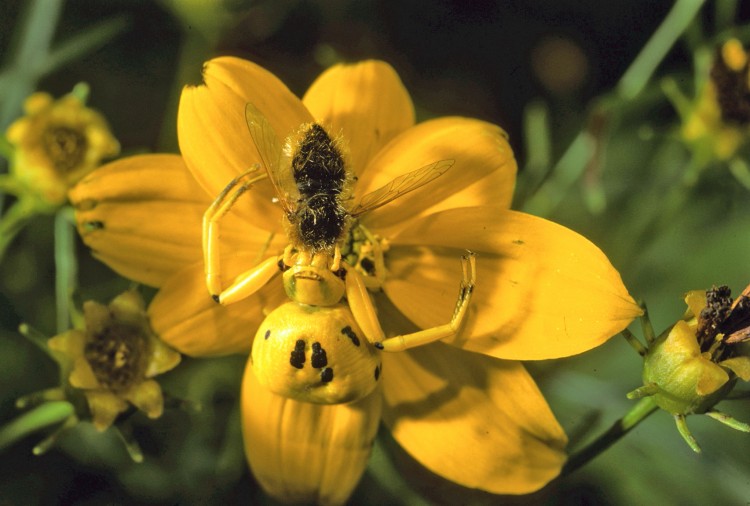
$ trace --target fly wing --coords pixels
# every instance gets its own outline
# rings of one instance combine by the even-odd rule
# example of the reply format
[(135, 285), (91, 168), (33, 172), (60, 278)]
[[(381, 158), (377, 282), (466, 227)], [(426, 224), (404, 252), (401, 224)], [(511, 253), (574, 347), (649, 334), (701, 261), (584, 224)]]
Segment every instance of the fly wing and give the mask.
[(382, 206), (434, 180), (445, 173), (454, 164), (454, 160), (441, 160), (405, 174), (394, 179), (382, 187), (364, 196), (350, 214), (355, 217)]
[(282, 143), (266, 118), (252, 103), (246, 103), (245, 116), (247, 125), (255, 145), (260, 155), (267, 174), (275, 189), (279, 200), (284, 210), (287, 214), (293, 211), (293, 205), (299, 200), (299, 193), (289, 170), (285, 173), (281, 165)]

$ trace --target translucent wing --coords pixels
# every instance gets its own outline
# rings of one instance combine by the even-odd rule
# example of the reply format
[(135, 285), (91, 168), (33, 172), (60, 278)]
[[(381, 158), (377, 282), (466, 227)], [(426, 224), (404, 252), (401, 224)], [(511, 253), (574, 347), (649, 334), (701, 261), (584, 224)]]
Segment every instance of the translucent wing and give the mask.
[(280, 202), (285, 212), (289, 213), (293, 211), (293, 205), (299, 198), (298, 190), (290, 171), (285, 172), (281, 166), (282, 143), (266, 118), (252, 103), (246, 103), (245, 116), (249, 131), (262, 160), (269, 178), (275, 189)]
[(364, 196), (355, 208), (351, 211), (351, 215), (355, 217), (382, 206), (434, 180), (443, 174), (454, 164), (454, 160), (442, 160), (409, 172), (394, 179), (384, 186)]

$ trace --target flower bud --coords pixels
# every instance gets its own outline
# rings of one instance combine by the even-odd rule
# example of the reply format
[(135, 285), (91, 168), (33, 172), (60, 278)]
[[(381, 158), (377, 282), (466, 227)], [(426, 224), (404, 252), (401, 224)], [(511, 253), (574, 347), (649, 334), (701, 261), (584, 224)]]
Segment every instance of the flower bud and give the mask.
[(658, 389), (653, 397), (657, 405), (669, 413), (682, 415), (705, 412), (720, 400), (735, 383), (735, 377), (730, 382), (730, 376), (726, 370), (701, 354), (694, 332), (686, 322), (678, 321), (668, 333), (662, 335), (650, 346), (644, 362), (643, 379), (645, 385), (655, 385)]
[(727, 286), (706, 291), (690, 291), (685, 298), (688, 309), (684, 317), (650, 343), (647, 349), (641, 350), (644, 357), (643, 386), (628, 394), (631, 399), (650, 395), (657, 406), (674, 415), (681, 434), (695, 451), (701, 451), (685, 425), (685, 415), (705, 413), (734, 428), (744, 431), (750, 431), (750, 427), (714, 410), (714, 405), (725, 398), (739, 379), (750, 381), (750, 358), (741, 343), (750, 338), (750, 299), (746, 292), (733, 303)]

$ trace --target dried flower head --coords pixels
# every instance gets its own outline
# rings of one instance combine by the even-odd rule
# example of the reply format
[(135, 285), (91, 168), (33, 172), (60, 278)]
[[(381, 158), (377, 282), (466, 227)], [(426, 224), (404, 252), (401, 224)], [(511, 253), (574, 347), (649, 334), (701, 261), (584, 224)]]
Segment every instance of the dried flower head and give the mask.
[(151, 330), (145, 311), (143, 301), (137, 292), (131, 290), (119, 295), (107, 306), (91, 301), (84, 303), (85, 328), (70, 330), (49, 340), (49, 348), (66, 356), (72, 367), (68, 380), (71, 386), (83, 390), (92, 414), (94, 425), (102, 431), (108, 428), (119, 414), (127, 409), (129, 403), (143, 411), (151, 418), (159, 418), (163, 409), (163, 397), (159, 384), (151, 378), (176, 366), (180, 360), (180, 355), (157, 338)]

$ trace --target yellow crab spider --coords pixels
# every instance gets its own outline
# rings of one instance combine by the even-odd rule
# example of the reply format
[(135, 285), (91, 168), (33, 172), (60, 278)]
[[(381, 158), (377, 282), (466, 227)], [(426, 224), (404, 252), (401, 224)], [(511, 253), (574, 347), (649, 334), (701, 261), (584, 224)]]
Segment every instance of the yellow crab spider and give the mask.
[(392, 352), (422, 345), (451, 336), (458, 332), (466, 316), (476, 279), (476, 256), (470, 252), (462, 257), (462, 277), (455, 309), (448, 324), (386, 339), (364, 281), (358, 270), (342, 262), (337, 270), (332, 269), (335, 263), (333, 255), (323, 252), (294, 251), (289, 245), (282, 256), (271, 256), (237, 277), (229, 287), (222, 291), (218, 249), (220, 221), (240, 195), (257, 179), (249, 176), (252, 170), (233, 181), (206, 212), (204, 218), (204, 248), (206, 252), (206, 283), (215, 300), (226, 305), (248, 297), (260, 289), (278, 273), (282, 272), (285, 291), (290, 300), (268, 314), (256, 333), (251, 354), (255, 373), (261, 383), (277, 394), (304, 401), (327, 404), (349, 402), (366, 396), (376, 387), (382, 368), (378, 350)]
[[(209, 292), (216, 302), (227, 305), (247, 297), (260, 289), (278, 273), (283, 271), (283, 286), (290, 300), (269, 313), (256, 333), (250, 359), (259, 382), (276, 394), (303, 401), (325, 404), (343, 403), (363, 398), (375, 389), (381, 373), (380, 351), (397, 351), (443, 339), (458, 332), (466, 316), (476, 278), (475, 256), (472, 252), (462, 258), (462, 278), (455, 310), (448, 324), (386, 339), (365, 283), (357, 269), (342, 261), (341, 245), (355, 226), (358, 217), (422, 187), (439, 177), (452, 167), (454, 160), (439, 160), (397, 177), (383, 187), (365, 195), (353, 206), (352, 185), (356, 179), (350, 169), (340, 140), (332, 138), (324, 127), (318, 123), (303, 124), (282, 143), (266, 119), (253, 104), (247, 104), (245, 112), (248, 127), (265, 169), (261, 174), (257, 164), (230, 182), (203, 215), (203, 245), (206, 282)], [(239, 276), (227, 287), (223, 288), (220, 257), (220, 222), (241, 196), (257, 182), (268, 177), (276, 192), (277, 200), (284, 213), (285, 232), (290, 242), (282, 255), (269, 257)], [(378, 282), (382, 282), (386, 271), (380, 250), (374, 256)]]

